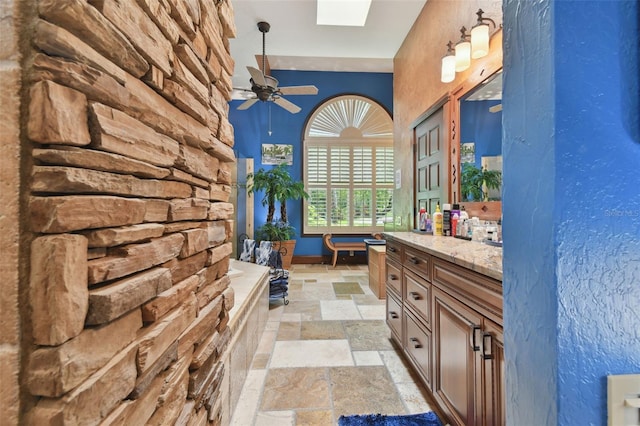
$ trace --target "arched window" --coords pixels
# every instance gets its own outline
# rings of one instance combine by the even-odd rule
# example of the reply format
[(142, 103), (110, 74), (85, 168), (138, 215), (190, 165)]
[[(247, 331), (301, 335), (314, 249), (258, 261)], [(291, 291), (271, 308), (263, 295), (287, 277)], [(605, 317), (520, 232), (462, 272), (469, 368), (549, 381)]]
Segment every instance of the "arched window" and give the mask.
[(304, 234), (321, 234), (327, 232), (335, 234), (360, 234), (382, 231), (385, 222), (392, 222), (392, 214), (394, 174), (393, 167), (393, 123), (389, 113), (377, 103), (365, 97), (354, 95), (344, 95), (330, 99), (316, 109), (307, 124), (304, 141), (304, 177), (305, 187), (310, 196), (304, 203)]

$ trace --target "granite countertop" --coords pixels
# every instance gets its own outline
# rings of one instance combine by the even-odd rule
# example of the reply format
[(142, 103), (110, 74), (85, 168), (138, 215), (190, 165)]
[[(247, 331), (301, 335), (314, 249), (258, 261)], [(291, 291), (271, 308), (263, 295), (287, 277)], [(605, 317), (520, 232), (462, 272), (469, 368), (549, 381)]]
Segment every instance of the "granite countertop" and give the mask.
[(502, 275), (503, 271), (502, 262), (502, 247), (496, 247), (473, 241), (469, 241), (451, 237), (434, 236), (430, 235), (420, 234), (413, 232), (383, 232), (384, 236), (425, 252), (434, 256), (451, 262), (495, 279), (502, 281)]

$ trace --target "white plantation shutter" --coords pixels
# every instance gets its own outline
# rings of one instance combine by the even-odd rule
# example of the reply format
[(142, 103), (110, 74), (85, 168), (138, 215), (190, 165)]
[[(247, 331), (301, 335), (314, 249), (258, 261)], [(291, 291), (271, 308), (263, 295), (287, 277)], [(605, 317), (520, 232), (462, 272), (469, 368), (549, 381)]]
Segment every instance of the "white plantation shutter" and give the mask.
[(330, 179), (332, 184), (339, 184), (348, 185), (351, 177), (350, 172), (351, 166), (350, 149), (347, 147), (330, 147), (330, 154), (329, 158), (330, 166), (329, 168), (330, 172)]
[(372, 169), (373, 165), (373, 149), (370, 147), (353, 147), (353, 154), (352, 166), (353, 174), (353, 183), (356, 185), (371, 185), (372, 181), (373, 173)]
[(308, 153), (308, 158), (306, 164), (308, 174), (307, 177), (307, 182), (312, 185), (321, 185), (327, 183), (327, 147), (310, 147)]
[(393, 158), (393, 147), (376, 147), (376, 158), (375, 162), (376, 172), (376, 184), (382, 184), (393, 185), (394, 181)]
[(392, 119), (381, 106), (364, 97), (348, 95), (331, 99), (317, 109), (309, 121), (305, 132), (304, 149), (305, 156), (304, 175), (305, 187), (310, 196), (304, 203), (304, 234), (320, 234), (327, 232), (338, 234), (380, 232), (385, 222), (391, 221), (394, 176), (393, 159)]

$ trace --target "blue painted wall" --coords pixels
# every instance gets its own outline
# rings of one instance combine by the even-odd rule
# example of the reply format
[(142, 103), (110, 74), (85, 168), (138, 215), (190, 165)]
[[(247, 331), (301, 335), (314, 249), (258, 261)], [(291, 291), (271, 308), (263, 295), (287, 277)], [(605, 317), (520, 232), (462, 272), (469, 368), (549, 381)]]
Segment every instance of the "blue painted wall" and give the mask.
[(501, 100), (488, 100), (486, 101), (470, 101), (462, 102), (460, 107), (461, 143), (471, 142), (475, 142), (475, 166), (481, 169), (481, 156), (496, 156), (501, 155), (502, 149), (502, 112), (491, 113), (489, 110), (490, 107), (500, 104)]
[[(261, 165), (261, 143), (282, 144), (294, 145), (294, 160), (290, 170), (295, 179), (302, 179), (302, 140), (305, 125), (311, 113), (327, 99), (344, 94), (355, 94), (365, 96), (376, 101), (391, 113), (393, 109), (393, 75), (389, 73), (359, 73), (274, 70), (271, 74), (279, 80), (279, 86), (307, 85), (312, 84), (319, 89), (318, 95), (286, 96), (286, 98), (302, 108), (298, 114), (292, 114), (274, 104), (260, 102), (241, 112), (236, 109), (243, 101), (230, 101), (229, 119), (235, 130), (235, 145), (236, 157), (251, 157), (255, 159), (255, 170), (273, 167)], [(290, 221), (296, 229), (296, 242), (295, 255), (319, 255), (327, 253), (323, 247), (321, 237), (301, 237), (302, 223), (302, 202), (292, 201), (286, 206)], [(260, 204), (261, 195), (257, 195), (255, 205), (255, 224), (256, 228), (263, 224), (266, 216), (266, 208)], [(271, 137), (268, 133), (269, 123), (269, 109), (271, 109)], [(336, 241), (350, 241), (354, 238), (337, 238)]]
[(604, 425), (607, 418), (606, 375), (640, 373), (640, 161), (639, 56), (638, 26), (640, 11), (636, 0), (606, 1), (536, 1), (504, 0), (504, 74), (503, 123), (504, 308), (507, 390), (507, 423), (511, 425)]

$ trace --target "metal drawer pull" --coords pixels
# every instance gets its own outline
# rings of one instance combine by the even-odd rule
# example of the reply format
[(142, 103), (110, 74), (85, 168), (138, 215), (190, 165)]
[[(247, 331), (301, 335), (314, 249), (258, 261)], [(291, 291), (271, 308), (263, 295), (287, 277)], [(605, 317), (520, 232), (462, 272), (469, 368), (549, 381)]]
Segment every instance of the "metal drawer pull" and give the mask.
[(394, 281), (398, 279), (398, 278), (399, 277), (394, 274), (390, 274), (389, 276), (390, 280)]
[(420, 263), (419, 259), (418, 259), (415, 257), (411, 257), (409, 260), (411, 263), (416, 264), (416, 265)]
[(410, 292), (409, 295), (414, 299), (412, 300), (416, 300), (416, 301), (421, 299), (421, 295), (419, 293), (415, 292)]
[(397, 313), (392, 311), (390, 312), (389, 313), (390, 318), (394, 319), (398, 319), (399, 317)]
[(391, 246), (387, 246), (387, 250), (394, 253), (396, 252), (396, 248)]
[[(492, 335), (488, 333), (483, 333), (482, 342), (482, 357), (484, 360), (488, 360), (493, 359), (493, 354), (491, 353), (492, 343)], [(486, 340), (484, 339), (489, 338), (489, 344), (487, 345), (485, 344)], [(487, 354), (486, 351), (487, 346), (489, 347), (490, 353)]]
[(414, 347), (415, 349), (422, 348), (422, 346), (417, 338), (413, 337), (409, 339), (414, 345)]
[(476, 325), (472, 325), (471, 336), (471, 346), (473, 351), (479, 351), (480, 349), (481, 348), (477, 345), (476, 336), (476, 332), (481, 330), (481, 327)]

